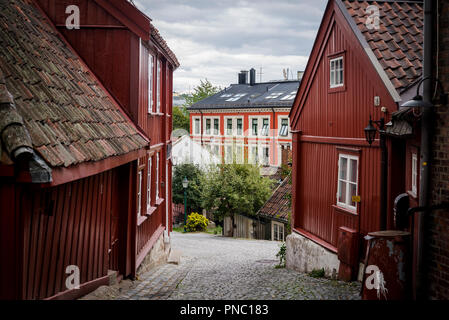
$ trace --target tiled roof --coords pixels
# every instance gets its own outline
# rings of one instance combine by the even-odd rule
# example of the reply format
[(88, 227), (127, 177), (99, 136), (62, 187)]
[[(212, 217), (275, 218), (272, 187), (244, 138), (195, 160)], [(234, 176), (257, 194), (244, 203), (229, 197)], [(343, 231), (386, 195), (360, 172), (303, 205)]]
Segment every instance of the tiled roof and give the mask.
[(112, 156), (121, 155), (144, 147), (149, 143), (101, 85), (95, 76), (91, 73), (72, 49), (62, 40), (60, 35), (34, 5), (31, 0), (9, 0), (0, 2), (0, 66), (5, 77), (7, 89), (13, 96), (17, 109), (22, 117), (32, 139), (34, 149), (53, 167), (64, 166), (66, 167), (88, 161), (98, 161)]
[(227, 88), (190, 106), (188, 109), (196, 110), (201, 109), (212, 109), (255, 108), (280, 107), (291, 108), (299, 86), (300, 81), (272, 81), (274, 82), (258, 83), (253, 85), (247, 84), (232, 84)]
[[(347, 10), (354, 20), (388, 77), (399, 94), (416, 81), (422, 74), (423, 42), (423, 10), (422, 3), (418, 1), (400, 1), (396, 2), (388, 1), (374, 1), (342, 0)], [(379, 9), (380, 18), (378, 31), (374, 28), (368, 29), (366, 24), (367, 18), (366, 8), (370, 5), (376, 5)]]
[(291, 210), (290, 203), (292, 188), (291, 179), (291, 175), (288, 175), (283, 181), (263, 206), (258, 212), (257, 215), (264, 216), (272, 219), (276, 219), (282, 221), (288, 221), (288, 215)]
[(164, 40), (160, 34), (160, 33), (157, 28), (154, 27), (154, 25), (151, 25), (151, 35), (153, 38), (161, 47), (173, 62), (174, 63), (174, 67), (177, 68), (181, 65), (180, 64), (176, 56), (173, 52), (169, 47), (165, 40)]

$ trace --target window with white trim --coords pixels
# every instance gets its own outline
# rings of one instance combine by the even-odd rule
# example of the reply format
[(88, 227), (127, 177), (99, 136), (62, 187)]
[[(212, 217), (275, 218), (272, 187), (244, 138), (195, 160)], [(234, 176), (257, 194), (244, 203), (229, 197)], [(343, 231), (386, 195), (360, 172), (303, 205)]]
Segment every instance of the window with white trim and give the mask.
[(338, 181), (337, 204), (338, 206), (354, 211), (357, 209), (356, 202), (353, 202), (352, 196), (357, 196), (358, 190), (358, 162), (359, 160), (357, 156), (350, 155), (344, 154), (339, 154), (338, 177)]
[(225, 163), (230, 164), (233, 162), (233, 150), (232, 145), (226, 145), (225, 152)]
[(211, 119), (209, 118), (208, 117), (205, 121), (205, 127), (206, 127), (205, 129), (206, 135), (210, 135), (211, 133)]
[(159, 198), (159, 178), (160, 160), (159, 153), (156, 153), (156, 179), (155, 190), (156, 194), (155, 199), (158, 200)]
[(219, 135), (220, 134), (219, 127), (219, 120), (220, 119), (216, 118), (214, 120), (213, 118), (214, 128), (213, 134), (215, 135)]
[(151, 206), (151, 185), (152, 181), (151, 180), (152, 162), (152, 158), (151, 155), (148, 159), (147, 170), (147, 211)]
[(343, 86), (344, 84), (344, 74), (343, 57), (341, 56), (330, 60), (330, 88), (334, 88)]
[(244, 162), (243, 157), (243, 146), (241, 145), (237, 145), (236, 148), (236, 154), (235, 152), (236, 159), (236, 163), (241, 164)]
[(198, 118), (194, 118), (194, 132), (197, 136), (198, 135), (201, 133), (201, 120)]
[(258, 145), (252, 145), (250, 149), (250, 163), (253, 164), (258, 164), (259, 159), (258, 158)]
[(268, 136), (269, 132), (269, 119), (267, 118), (263, 118), (262, 121), (262, 126), (261, 135), (264, 136)]
[(157, 94), (156, 109), (156, 113), (160, 113), (161, 109), (161, 96), (162, 98), (161, 92), (162, 82), (162, 78), (161, 61), (159, 60), (157, 60)]
[(269, 165), (269, 147), (267, 146), (263, 146), (262, 149), (262, 156), (261, 163), (266, 166)]
[(257, 136), (258, 134), (258, 120), (257, 118), (253, 118), (252, 121), (252, 134), (253, 136)]
[(415, 196), (417, 195), (418, 175), (418, 158), (417, 153), (413, 153), (412, 156), (411, 175), (411, 191)]
[(226, 135), (230, 135), (229, 136), (233, 135), (233, 119), (231, 118), (227, 118), (226, 121)]
[(141, 214), (142, 204), (142, 170), (139, 170), (138, 173), (138, 184), (137, 201), (137, 214), (138, 218)]
[(154, 59), (153, 55), (150, 54), (149, 56), (148, 75), (148, 113), (152, 113), (153, 111), (153, 105), (154, 101), (153, 94), (153, 89), (154, 65)]
[(288, 118), (282, 118), (281, 121), (281, 125), (279, 131), (279, 136), (288, 136)]
[(236, 129), (237, 127), (237, 135), (239, 136), (243, 135), (243, 119), (241, 118), (237, 118)]
[(284, 229), (284, 225), (281, 223), (277, 223), (279, 222), (272, 221), (272, 240), (275, 241), (284, 241), (284, 233), (285, 235)]

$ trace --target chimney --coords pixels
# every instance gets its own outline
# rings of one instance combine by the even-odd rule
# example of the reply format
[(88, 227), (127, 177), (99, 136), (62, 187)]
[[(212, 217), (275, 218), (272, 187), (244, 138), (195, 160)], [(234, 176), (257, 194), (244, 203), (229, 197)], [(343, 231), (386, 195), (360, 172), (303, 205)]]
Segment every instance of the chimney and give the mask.
[(247, 84), (248, 82), (248, 71), (243, 70), (239, 73), (238, 80), (238, 84)]
[(256, 81), (256, 70), (253, 68), (251, 68), (250, 71), (250, 84), (251, 86), (255, 85)]

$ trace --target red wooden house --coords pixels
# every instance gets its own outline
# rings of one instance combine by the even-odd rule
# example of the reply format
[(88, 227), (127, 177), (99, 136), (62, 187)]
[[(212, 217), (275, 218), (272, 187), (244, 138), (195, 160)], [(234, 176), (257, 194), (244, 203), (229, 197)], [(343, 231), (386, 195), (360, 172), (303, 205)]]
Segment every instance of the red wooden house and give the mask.
[[(0, 297), (6, 299), (75, 298), (109, 282), (110, 272), (126, 277), (135, 275), (150, 250), (168, 250), (167, 240), (171, 227), (171, 173), (170, 152), (172, 72), (178, 65), (178, 61), (147, 17), (125, 0), (99, 1), (94, 0), (62, 1), (11, 0), (0, 3), (0, 113), (1, 149), (0, 172), (0, 261)], [(78, 6), (81, 19), (80, 29), (66, 29), (66, 9), (70, 5)], [(67, 286), (67, 278), (73, 265), (80, 271), (80, 289)]]
[[(339, 262), (337, 258), (338, 234), (340, 227), (346, 227), (355, 231), (359, 236), (385, 228), (392, 228), (394, 196), (402, 192), (416, 190), (411, 183), (419, 180), (412, 168), (412, 158), (417, 146), (411, 141), (389, 138), (387, 142), (388, 161), (387, 200), (387, 216), (381, 217), (381, 146), (377, 138), (371, 146), (366, 142), (364, 130), (370, 119), (390, 121), (392, 113), (398, 111), (400, 104), (413, 96), (422, 72), (422, 5), (416, 1), (365, 1), (329, 0), (300, 86), (290, 114), (293, 138), (293, 210), (292, 233), (287, 243), (287, 266), (304, 271), (324, 267), (327, 275), (338, 270)], [(355, 246), (351, 255), (358, 259), (363, 257)], [(404, 162), (410, 170), (404, 171)], [(303, 254), (307, 248), (309, 254)], [(361, 241), (359, 248), (364, 248)], [(386, 222), (382, 227), (383, 218)]]

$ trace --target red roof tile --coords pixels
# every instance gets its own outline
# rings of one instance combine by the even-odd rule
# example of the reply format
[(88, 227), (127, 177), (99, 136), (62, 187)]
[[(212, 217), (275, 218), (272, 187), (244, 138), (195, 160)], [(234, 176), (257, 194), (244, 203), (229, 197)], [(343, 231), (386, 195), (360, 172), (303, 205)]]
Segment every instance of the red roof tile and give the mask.
[[(423, 25), (423, 9), (421, 3), (404, 1), (398, 2), (376, 1), (348, 0), (342, 0), (348, 12), (352, 17), (388, 76), (396, 90), (400, 93), (417, 80), (422, 75), (423, 39), (422, 33)], [(373, 29), (369, 30), (366, 25), (366, 8), (370, 5), (374, 5), (379, 8), (380, 18), (380, 26), (379, 30)]]
[(0, 68), (3, 72), (8, 90), (13, 96), (18, 111), (25, 121), (25, 126), (29, 131), (35, 150), (53, 167), (64, 166), (66, 167), (88, 161), (97, 161), (109, 157), (123, 154), (147, 146), (148, 142), (100, 84), (97, 79), (80, 60), (76, 53), (68, 47), (59, 34), (35, 6), (31, 0), (8, 0), (0, 2)]

